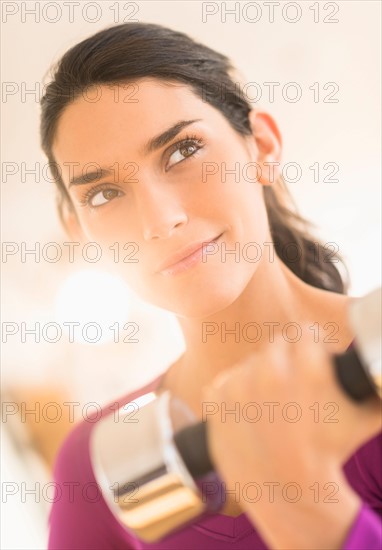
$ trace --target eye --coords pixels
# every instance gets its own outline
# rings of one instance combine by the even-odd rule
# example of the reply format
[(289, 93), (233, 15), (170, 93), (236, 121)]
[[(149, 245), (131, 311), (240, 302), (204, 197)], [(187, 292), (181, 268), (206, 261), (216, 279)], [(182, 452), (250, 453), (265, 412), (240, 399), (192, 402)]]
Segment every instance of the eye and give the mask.
[(113, 189), (106, 189), (101, 191), (94, 194), (93, 195), (91, 199), (91, 205), (95, 207), (100, 206), (108, 202), (114, 198), (118, 195), (118, 191), (117, 191)]
[(168, 163), (166, 167), (166, 171), (174, 165), (184, 161), (195, 155), (196, 152), (203, 147), (204, 143), (201, 139), (194, 136), (187, 136), (187, 137), (178, 142), (174, 144), (170, 147), (170, 155), (169, 160), (173, 158), (176, 162)]
[[(186, 161), (195, 155), (197, 151), (203, 148), (204, 144), (203, 140), (195, 136), (186, 136), (185, 138), (171, 145), (167, 151), (170, 159), (174, 158), (176, 160), (170, 164), (168, 162), (164, 171), (168, 171), (172, 166)], [(123, 195), (123, 193), (116, 189), (109, 187), (109, 184), (105, 183), (93, 187), (83, 194), (78, 200), (80, 206), (96, 209), (110, 202), (114, 199)]]
[(106, 204), (118, 196), (121, 196), (122, 194), (119, 190), (108, 187), (108, 184), (104, 184), (102, 185), (96, 186), (88, 190), (79, 200), (79, 204), (84, 207), (89, 206), (92, 208), (97, 208)]

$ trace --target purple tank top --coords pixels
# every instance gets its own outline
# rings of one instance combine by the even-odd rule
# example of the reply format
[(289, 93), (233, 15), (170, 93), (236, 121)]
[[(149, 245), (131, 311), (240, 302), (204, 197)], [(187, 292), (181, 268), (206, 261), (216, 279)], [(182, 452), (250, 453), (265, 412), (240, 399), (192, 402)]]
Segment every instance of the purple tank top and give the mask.
[[(54, 470), (55, 496), (49, 515), (49, 550), (142, 550), (146, 549), (165, 550), (175, 549), (190, 550), (198, 548), (205, 550), (219, 549), (242, 550), (268, 550), (267, 546), (244, 513), (236, 517), (232, 517), (217, 513), (203, 518), (155, 543), (142, 542), (117, 520), (109, 509), (96, 485), (89, 454), (89, 438), (96, 421), (116, 410), (116, 401), (102, 408), (91, 422), (91, 417), (78, 423), (69, 434), (61, 447), (56, 459)], [(340, 550), (382, 550), (382, 431), (355, 452), (342, 467), (349, 483), (362, 499), (362, 504)], [(155, 390), (159, 385), (162, 374), (150, 383), (118, 400), (120, 407), (146, 393)]]

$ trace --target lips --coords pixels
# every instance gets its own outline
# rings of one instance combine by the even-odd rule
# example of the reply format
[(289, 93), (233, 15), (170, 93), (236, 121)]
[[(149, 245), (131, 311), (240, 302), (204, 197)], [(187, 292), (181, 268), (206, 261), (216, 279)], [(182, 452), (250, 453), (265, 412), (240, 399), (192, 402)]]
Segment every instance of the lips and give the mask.
[(203, 246), (215, 241), (222, 235), (220, 234), (211, 238), (207, 238), (203, 240), (200, 240), (185, 247), (169, 257), (157, 267), (156, 272), (159, 272), (174, 268), (177, 264), (184, 261), (188, 258), (192, 256), (196, 252), (202, 249)]

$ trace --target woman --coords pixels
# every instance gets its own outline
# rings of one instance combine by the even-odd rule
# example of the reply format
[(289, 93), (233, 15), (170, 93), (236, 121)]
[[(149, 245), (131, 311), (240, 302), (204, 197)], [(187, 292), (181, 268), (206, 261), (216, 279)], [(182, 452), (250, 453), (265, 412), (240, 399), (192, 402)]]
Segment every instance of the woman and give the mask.
[[(308, 360), (325, 362), (325, 353), (345, 351), (355, 337), (347, 321), (348, 297), (343, 294), (347, 290), (335, 265), (327, 260), (327, 252), (307, 233), (307, 222), (295, 212), (277, 167), (281, 156), (281, 136), (275, 121), (266, 113), (252, 109), (234, 82), (233, 69), (227, 58), (180, 33), (154, 24), (132, 23), (109, 27), (73, 47), (60, 60), (42, 102), (41, 135), (42, 147), (52, 165), (59, 193), (59, 214), (73, 240), (97, 241), (106, 252), (113, 243), (136, 242), (138, 262), (120, 264), (127, 282), (142, 298), (176, 314), (185, 337), (186, 351), (164, 374), (145, 387), (120, 399), (120, 406), (149, 391), (169, 390), (188, 404), (198, 418), (202, 418), (207, 389), (218, 374), (234, 373), (233, 367), (250, 363), (256, 402), (264, 390), (256, 387), (256, 374), (274, 381), (277, 390), (289, 401), (290, 391), (285, 384), (294, 372), (288, 366), (285, 377), (273, 355), (285, 347), (271, 332), (292, 323), (298, 335), (288, 352), (296, 359), (300, 350), (309, 351)], [(347, 455), (344, 445), (338, 452), (336, 470), (332, 461), (309, 460), (320, 470), (320, 481), (339, 481), (343, 498), (328, 513), (316, 516), (312, 508), (293, 517), (302, 530), (321, 534), (308, 547), (310, 537), (291, 537), (281, 528), (279, 538), (275, 534), (285, 512), (274, 505), (274, 529), (268, 526), (273, 512), (257, 502), (258, 518), (246, 501), (229, 498), (221, 513), (196, 523), (154, 545), (146, 545), (125, 530), (113, 517), (102, 498), (84, 490), (94, 485), (87, 444), (93, 424), (83, 422), (74, 429), (61, 448), (54, 471), (58, 494), (50, 516), (49, 548), (267, 548), (271, 544), (314, 548), (320, 543), (348, 549), (378, 543), (379, 519), (370, 507), (381, 510), (382, 485), (373, 488), (380, 439), (375, 437), (380, 426), (374, 419), (368, 434), (358, 435), (348, 452), (373, 437), (347, 464), (347, 482), (338, 462)], [(239, 459), (234, 469), (218, 455), (222, 441), (236, 437), (228, 425), (217, 427), (213, 453), (221, 471), (234, 482), (241, 468)], [(331, 394), (339, 401), (342, 395), (324, 367)], [(368, 411), (361, 412), (342, 397), (342, 402), (357, 420)], [(312, 344), (314, 323), (320, 328), (319, 341)], [(320, 533), (338, 526), (331, 541)], [(237, 369), (236, 387), (243, 390), (241, 369)], [(265, 446), (270, 444), (269, 429), (263, 435)], [(255, 336), (247, 331), (249, 327), (261, 327)], [(223, 336), (222, 331), (234, 328), (236, 334)], [(306, 363), (306, 355), (298, 358), (298, 365)], [(276, 463), (269, 453), (267, 463)], [(255, 358), (262, 357), (262, 368)], [(112, 412), (105, 406), (103, 415)], [(291, 244), (297, 254), (290, 254)]]

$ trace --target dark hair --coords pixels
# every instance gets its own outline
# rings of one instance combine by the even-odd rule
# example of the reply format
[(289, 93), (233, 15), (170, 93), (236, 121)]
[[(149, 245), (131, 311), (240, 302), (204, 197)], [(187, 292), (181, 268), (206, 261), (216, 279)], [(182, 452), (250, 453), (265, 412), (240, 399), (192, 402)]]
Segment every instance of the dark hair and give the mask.
[[(235, 69), (227, 57), (194, 40), (185, 34), (160, 25), (144, 23), (126, 23), (109, 27), (80, 42), (67, 51), (53, 69), (52, 81), (48, 84), (41, 102), (41, 146), (48, 158), (50, 168), (58, 189), (57, 203), (60, 220), (64, 224), (63, 208), (75, 213), (71, 200), (58, 170), (52, 151), (52, 145), (59, 119), (68, 104), (94, 85), (132, 82), (140, 78), (156, 78), (166, 83), (183, 83), (189, 86), (196, 95), (220, 111), (226, 118), (232, 128), (242, 135), (251, 135), (251, 130), (248, 117), (251, 106), (232, 79)], [(301, 279), (312, 286), (345, 294), (348, 289), (334, 263), (341, 264), (347, 270), (339, 253), (332, 250), (330, 261), (328, 251), (318, 239), (311, 236), (308, 229), (314, 225), (300, 215), (282, 177), (272, 185), (263, 187), (264, 198), (269, 221), (271, 234), (277, 254), (287, 267)], [(291, 245), (295, 247), (298, 256), (287, 257)]]

